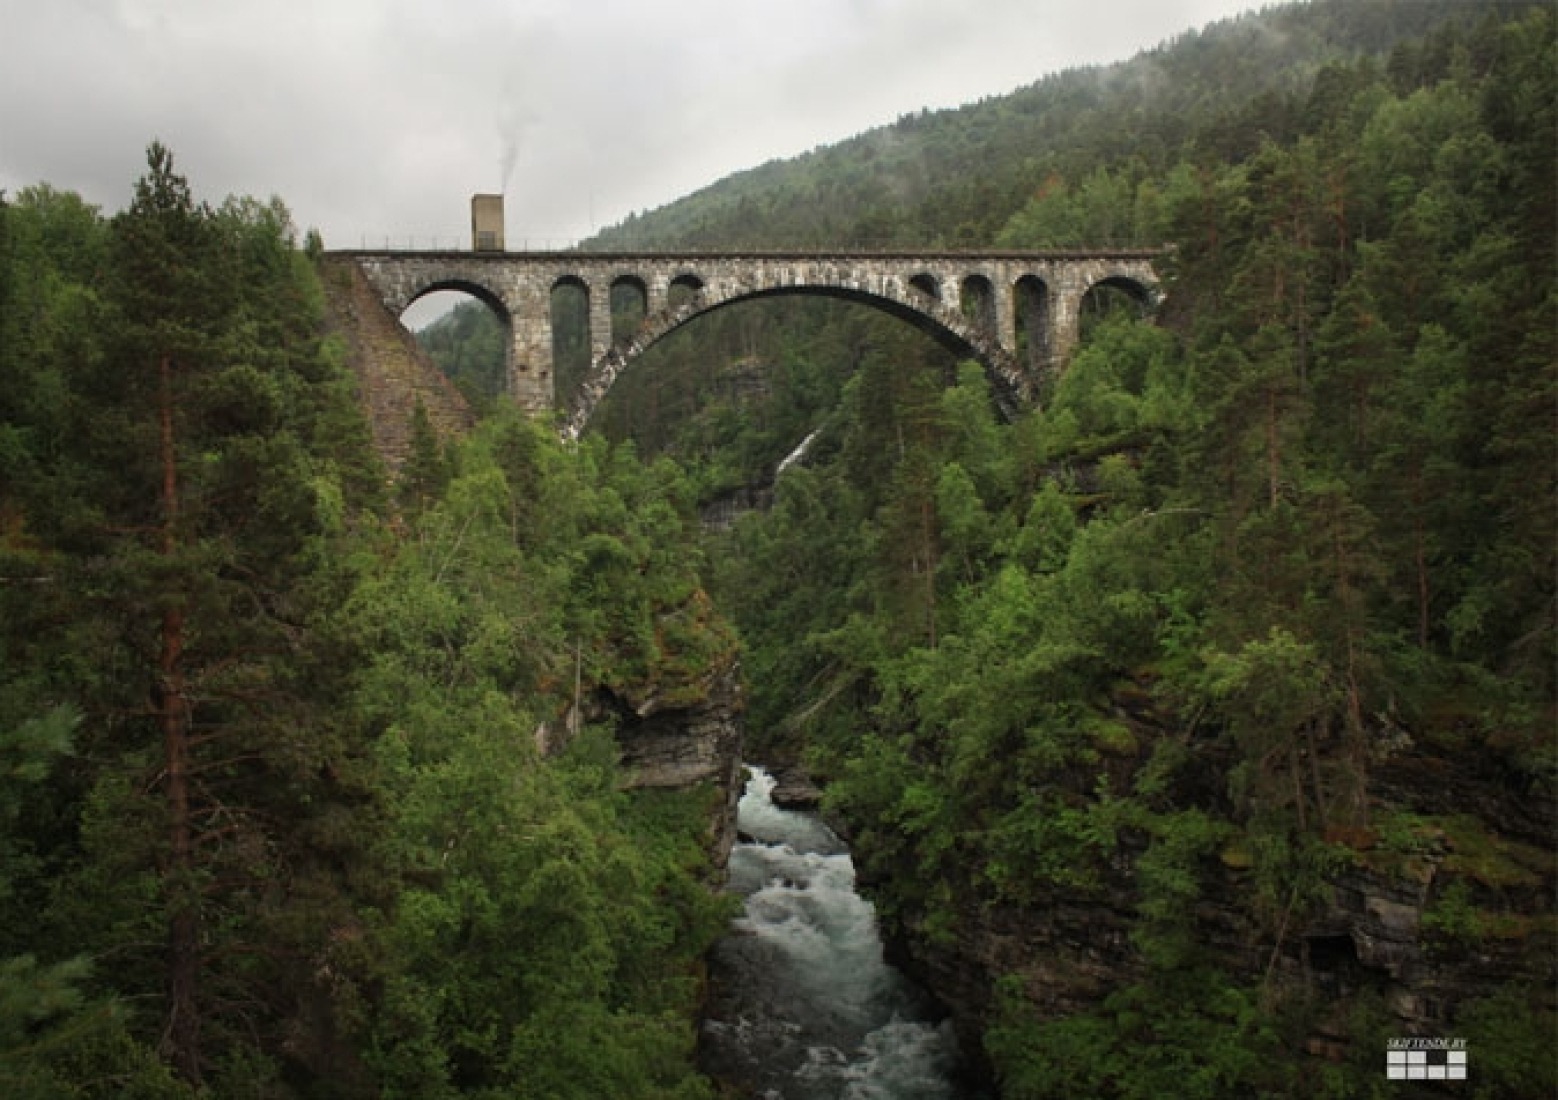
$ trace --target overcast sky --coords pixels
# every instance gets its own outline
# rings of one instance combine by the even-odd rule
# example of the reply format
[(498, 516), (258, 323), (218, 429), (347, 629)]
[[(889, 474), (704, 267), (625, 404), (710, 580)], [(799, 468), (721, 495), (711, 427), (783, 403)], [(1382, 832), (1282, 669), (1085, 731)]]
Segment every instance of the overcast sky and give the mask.
[(124, 206), (152, 138), (168, 143), (198, 196), (215, 202), (232, 193), (284, 199), (300, 228), (318, 227), (331, 247), (455, 244), (468, 237), (470, 193), (504, 191), (509, 243), (565, 242), (703, 187), (730, 173), (836, 141), (921, 108), (947, 107), (1007, 92), (1063, 68), (1123, 59), (1187, 29), (1259, 6), (1255, 0), (0, 0), (0, 188), (11, 191), (41, 180), (77, 192), (109, 213)]

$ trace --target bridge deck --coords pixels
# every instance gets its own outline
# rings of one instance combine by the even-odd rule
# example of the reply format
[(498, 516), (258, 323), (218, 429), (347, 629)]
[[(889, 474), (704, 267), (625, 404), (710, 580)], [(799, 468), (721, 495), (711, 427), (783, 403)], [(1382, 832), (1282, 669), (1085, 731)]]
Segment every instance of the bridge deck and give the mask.
[(968, 249), (785, 249), (662, 249), (616, 250), (572, 249), (561, 250), (383, 249), (330, 249), (324, 255), (353, 259), (493, 260), (588, 261), (684, 260), (702, 262), (753, 260), (769, 261), (782, 260), (811, 261), (821, 259), (880, 261), (936, 260), (941, 261), (989, 260), (1026, 262), (1066, 262), (1096, 259), (1151, 261), (1169, 253), (1168, 247), (1152, 249), (1136, 248), (1109, 248), (1034, 250)]

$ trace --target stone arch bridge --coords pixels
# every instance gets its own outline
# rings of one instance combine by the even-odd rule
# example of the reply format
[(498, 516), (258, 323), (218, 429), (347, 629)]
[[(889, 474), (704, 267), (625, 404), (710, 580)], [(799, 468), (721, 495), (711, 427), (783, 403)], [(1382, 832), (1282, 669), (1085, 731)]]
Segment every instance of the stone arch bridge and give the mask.
[[(1083, 299), (1095, 287), (1113, 287), (1148, 307), (1157, 293), (1152, 251), (1101, 250), (1066, 252), (653, 252), (430, 252), (352, 251), (335, 254), (356, 264), (390, 311), (397, 316), (420, 297), (438, 290), (461, 290), (488, 304), (507, 325), (509, 390), (521, 406), (539, 412), (558, 405), (554, 376), (552, 295), (559, 287), (575, 287), (587, 294), (590, 366), (562, 430), (577, 437), (620, 372), (656, 340), (701, 314), (740, 301), (781, 294), (808, 294), (855, 300), (900, 317), (985, 367), (1007, 412), (1033, 400), (1039, 378), (1063, 365), (1077, 343)], [(633, 334), (613, 340), (612, 294), (627, 286), (638, 296), (643, 318)]]

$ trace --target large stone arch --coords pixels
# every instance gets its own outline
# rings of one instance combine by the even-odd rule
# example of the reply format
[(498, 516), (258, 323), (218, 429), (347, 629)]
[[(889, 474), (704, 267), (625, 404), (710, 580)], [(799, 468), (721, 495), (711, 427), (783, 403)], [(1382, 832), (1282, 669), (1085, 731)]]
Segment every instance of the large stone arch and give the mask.
[(459, 273), (440, 276), (433, 276), (404, 284), (397, 295), (386, 299), (386, 305), (397, 317), (414, 303), (431, 294), (446, 291), (464, 293), (488, 306), (508, 327), (512, 327), (512, 315), (510, 307), (501, 291), (482, 279)]
[(489, 308), (498, 319), (503, 328), (505, 356), (503, 375), (506, 386), (511, 385), (514, 374), (514, 319), (510, 308), (503, 295), (482, 280), (460, 275), (452, 275), (407, 285), (405, 305), (394, 311), (397, 318), (416, 302), (433, 293), (451, 291), (466, 294)]
[[(1004, 415), (1011, 416), (1029, 398), (1028, 381), (1012, 353), (1000, 343), (987, 315), (972, 318), (913, 287), (896, 287), (899, 295), (827, 283), (787, 282), (764, 286), (746, 286), (735, 289), (701, 285), (679, 304), (649, 313), (633, 337), (614, 344), (595, 359), (580, 386), (562, 429), (571, 439), (580, 436), (616, 379), (655, 343), (692, 320), (734, 304), (776, 296), (810, 296), (846, 300), (878, 310), (909, 323), (960, 356), (978, 361), (990, 377), (997, 402)], [(691, 274), (678, 277), (688, 283), (699, 278)]]

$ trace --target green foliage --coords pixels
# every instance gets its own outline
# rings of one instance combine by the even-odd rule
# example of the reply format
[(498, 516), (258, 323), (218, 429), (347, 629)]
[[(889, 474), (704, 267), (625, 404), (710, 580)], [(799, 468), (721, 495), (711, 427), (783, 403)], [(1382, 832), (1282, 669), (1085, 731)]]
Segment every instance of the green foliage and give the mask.
[[(0, 957), (0, 1085), (9, 1097), (54, 1097), (71, 1087), (70, 1061), (90, 1060), (93, 1047), (118, 1043), (124, 1054), (108, 1064), (112, 1072), (123, 1073), (128, 1096), (185, 1096), (159, 1068), (147, 1050), (138, 1047), (124, 1032), (123, 1013), (106, 1002), (89, 1003), (85, 990), (93, 970), (89, 959), (79, 956), (44, 964), (30, 952)], [(31, 924), (27, 911), (38, 903), (33, 891), (44, 860), (18, 826), (63, 757), (68, 756), (80, 717), (71, 707), (64, 706), (0, 735), (0, 912), (5, 912), (5, 950), (25, 945), (21, 930)], [(107, 1096), (101, 1084), (74, 1095)]]
[(403, 507), (413, 514), (422, 511), (445, 490), (452, 475), (451, 463), (440, 442), (424, 405), (419, 400), (414, 409), (410, 424), (409, 450), (398, 477), (397, 494)]
[(150, 1046), (132, 1038), (124, 1011), (111, 1003), (87, 1005), (78, 989), (88, 971), (84, 963), (42, 967), (28, 955), (0, 961), (0, 1087), (14, 1100), (54, 1100), (65, 1097), (99, 1100), (193, 1100), (199, 1094), (177, 1081)]
[(368, 723), (385, 818), (376, 859), (398, 886), (374, 941), (388, 982), (383, 1010), (372, 1022), (369, 1067), (389, 1095), (450, 1096), (504, 1088), (518, 1095), (701, 1097), (707, 1086), (691, 1070), (694, 964), (724, 926), (728, 913), (703, 887), (702, 798), (683, 805), (618, 792), (610, 730), (587, 728), (559, 758), (543, 759), (536, 750), (539, 723), (560, 723), (576, 670), (590, 690), (695, 698), (709, 667), (732, 643), (700, 601), (693, 561), (669, 553), (684, 520), (680, 475), (666, 464), (647, 468), (596, 443), (567, 453), (539, 427), (512, 411), (491, 419), (461, 451), (458, 475), (415, 521), (409, 539), (357, 588), (351, 610), (370, 657), (351, 708)]
[[(1375, 768), (1402, 750), (1472, 762), (1487, 797), (1535, 807), (1554, 792), (1553, 477), (1554, 15), (1541, 5), (1435, 3), (1293, 5), (1184, 36), (1135, 66), (1061, 74), (1001, 100), (903, 118), (890, 128), (754, 172), (621, 229), (618, 244), (882, 241), (914, 246), (1169, 243), (1161, 325), (1101, 307), (1066, 374), (1043, 382), (1044, 410), (1001, 424), (982, 374), (843, 304), (771, 300), (679, 330), (622, 380), (595, 436), (570, 449), (507, 409), (451, 454), (418, 428), (392, 519), (337, 347), (320, 336), (321, 289), (280, 203), (201, 204), (158, 145), (129, 211), (109, 221), (75, 197), (38, 186), (0, 205), (0, 1049), (8, 1095), (189, 1096), (197, 1076), (218, 1096), (709, 1096), (692, 1066), (699, 957), (727, 918), (705, 888), (704, 799), (620, 792), (610, 729), (578, 725), (583, 714), (698, 701), (742, 643), (755, 753), (806, 756), (823, 778), (889, 931), (953, 946), (969, 924), (1078, 899), (1125, 898), (1127, 976), (1092, 1011), (1041, 1021), (1019, 976), (1003, 984), (987, 1047), (1008, 1096), (1288, 1096), (1299, 1086), (1300, 1004), (1285, 986), (1226, 975), (1201, 947), (1211, 883), (1231, 879), (1263, 956), (1283, 957), (1344, 859), (1382, 870), (1440, 856), (1447, 879), (1423, 920), (1446, 954), (1524, 935), (1544, 917), (1503, 911), (1552, 881), (1548, 853), (1493, 835), (1453, 784), (1433, 815), (1382, 803)], [(1490, 1094), (1551, 1091), (1551, 1018), (1512, 993), (1457, 1007)], [(167, 1027), (169, 934), (182, 914), (198, 928), (200, 1031), (177, 1079), (152, 1051)], [(465, 385), (493, 394), (503, 332), (484, 308), (467, 308), (427, 335)], [(769, 484), (775, 504), (715, 544), (710, 598), (692, 528), (697, 505), (737, 486)], [(1355, 1059), (1314, 1076), (1317, 1095), (1370, 1095), (1379, 1064)], [(1376, 1050), (1385, 1010), (1362, 994), (1348, 1002), (1356, 1046)], [(169, 732), (187, 748), (188, 807), (169, 797)], [(806, 463), (774, 471), (804, 437)]]
[(1092, 248), (1104, 246), (1127, 247), (1155, 247), (1163, 242), (1163, 218), (1158, 208), (1160, 200), (1155, 186), (1132, 180), (1130, 170), (1114, 171), (1100, 166), (1072, 187), (1056, 174), (1045, 179), (1028, 203), (1007, 222), (995, 240), (1002, 247), (1036, 249)]
[(1421, 923), (1425, 931), (1431, 935), (1460, 946), (1471, 946), (1483, 938), (1486, 930), (1473, 903), (1469, 886), (1464, 881), (1456, 880), (1446, 887), (1431, 906), (1424, 910)]
[(1558, 1057), (1554, 1053), (1554, 1040), (1558, 1035), (1558, 1018), (1544, 992), (1532, 986), (1510, 985), (1465, 1006), (1456, 1020), (1456, 1034), (1467, 1039), (1470, 1092), (1479, 1100), (1510, 1096), (1542, 1096), (1558, 1090)]
[(1010, 978), (1001, 986), (995, 1022), (986, 1034), (986, 1047), (997, 1066), (1002, 1095), (1016, 1100), (1042, 1100), (1079, 1095), (1144, 1099), (1169, 1095), (1200, 1098), (1289, 1096), (1299, 1082), (1290, 1064), (1280, 1056), (1284, 1039), (1279, 1022), (1262, 1008), (1257, 991), (1241, 987), (1216, 970), (1198, 969), (1178, 973), (1173, 986), (1129, 985), (1111, 994), (1093, 1011), (1043, 1023), (1033, 1020), (1019, 982)]
[(1141, 919), (1132, 935), (1147, 964), (1162, 971), (1183, 968), (1193, 961), (1197, 953), (1194, 905), (1203, 892), (1202, 879), (1212, 864), (1211, 855), (1232, 831), (1228, 824), (1194, 808), (1152, 817), (1148, 829), (1153, 841), (1135, 862)]

